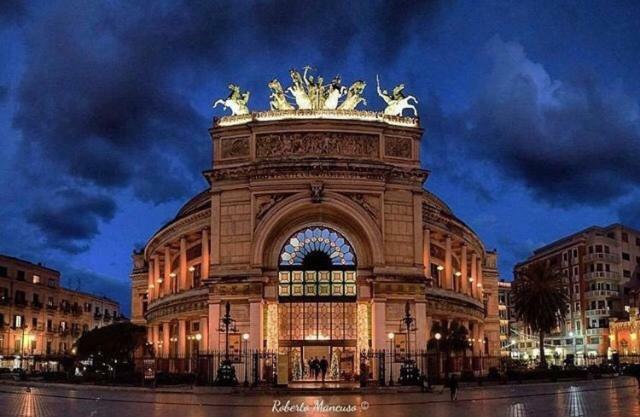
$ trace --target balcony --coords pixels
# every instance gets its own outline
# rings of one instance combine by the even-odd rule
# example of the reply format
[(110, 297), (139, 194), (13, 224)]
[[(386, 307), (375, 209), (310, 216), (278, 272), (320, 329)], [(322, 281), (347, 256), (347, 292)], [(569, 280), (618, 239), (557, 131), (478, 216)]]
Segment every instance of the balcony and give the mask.
[(26, 307), (28, 303), (26, 299), (17, 299), (15, 300), (14, 301), (14, 305), (17, 307), (22, 307), (22, 308)]
[(596, 280), (609, 280), (617, 282), (620, 278), (620, 274), (618, 272), (610, 271), (596, 271), (594, 272), (589, 272), (585, 275), (587, 281)]
[(111, 321), (112, 317), (109, 313), (105, 313), (104, 316), (104, 321), (107, 322)]
[(76, 306), (75, 306), (73, 307), (72, 307), (71, 311), (74, 316), (78, 316), (82, 315), (83, 312), (81, 308)]
[(607, 317), (611, 314), (609, 309), (588, 309), (590, 310), (586, 310), (586, 316), (589, 317)]
[(7, 306), (11, 305), (11, 298), (4, 296), (2, 297), (0, 297), (0, 305), (4, 305)]
[(615, 263), (619, 262), (619, 258), (617, 255), (609, 253), (590, 253), (592, 254), (587, 254), (585, 257), (585, 261), (589, 262), (590, 261), (600, 261), (611, 262)]
[(608, 329), (606, 328), (589, 328), (587, 329), (586, 330), (586, 335), (589, 336), (599, 336), (603, 335), (608, 334)]
[(31, 304), (32, 309), (38, 310), (42, 309), (43, 305), (41, 302), (36, 300), (37, 301), (32, 301)]
[(53, 304), (47, 304), (46, 309), (49, 310), (54, 311), (58, 309), (58, 306)]
[(95, 312), (94, 315), (94, 319), (96, 320), (100, 320), (102, 317), (103, 316), (102, 313), (98, 312)]
[(620, 295), (618, 291), (614, 290), (590, 290), (585, 292), (585, 294), (587, 298), (604, 297), (619, 297)]

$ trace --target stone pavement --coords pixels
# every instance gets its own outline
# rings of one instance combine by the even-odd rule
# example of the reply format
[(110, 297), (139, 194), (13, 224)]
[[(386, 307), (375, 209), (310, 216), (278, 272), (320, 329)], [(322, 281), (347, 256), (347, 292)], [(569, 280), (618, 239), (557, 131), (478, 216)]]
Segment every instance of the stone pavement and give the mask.
[(55, 417), (59, 416), (106, 417), (147, 417), (254, 416), (299, 415), (338, 415), (353, 414), (376, 417), (412, 416), (449, 417), (463, 416), (512, 417), (624, 417), (640, 415), (637, 384), (631, 378), (622, 377), (609, 380), (467, 388), (461, 391), (457, 403), (448, 402), (448, 391), (441, 394), (406, 393), (398, 394), (347, 394), (343, 395), (303, 396), (289, 393), (277, 395), (216, 395), (208, 393), (162, 393), (139, 390), (107, 390), (98, 388), (34, 387), (29, 392), (25, 387), (6, 385), (0, 386), (0, 416), (5, 417)]

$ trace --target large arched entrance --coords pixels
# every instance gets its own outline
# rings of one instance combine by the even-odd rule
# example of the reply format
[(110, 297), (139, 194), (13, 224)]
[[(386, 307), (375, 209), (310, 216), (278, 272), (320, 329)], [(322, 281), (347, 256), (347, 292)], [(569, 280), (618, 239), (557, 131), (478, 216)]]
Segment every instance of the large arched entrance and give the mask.
[(357, 335), (356, 273), (357, 262), (352, 246), (345, 237), (335, 230), (325, 227), (307, 227), (293, 234), (286, 242), (280, 253), (279, 265), (278, 304), (279, 318), (278, 345), (281, 352), (289, 354), (290, 362), (290, 375), (293, 380), (314, 379), (313, 368), (313, 361), (325, 359), (328, 363), (327, 379), (348, 379), (355, 374)]

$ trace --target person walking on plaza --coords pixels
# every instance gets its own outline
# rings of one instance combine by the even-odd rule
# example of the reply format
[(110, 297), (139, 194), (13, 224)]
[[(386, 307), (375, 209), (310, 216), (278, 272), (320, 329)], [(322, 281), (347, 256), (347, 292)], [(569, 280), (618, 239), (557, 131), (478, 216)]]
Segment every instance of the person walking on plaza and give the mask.
[(451, 401), (453, 401), (457, 400), (457, 395), (459, 386), (458, 381), (455, 375), (452, 375), (449, 382), (450, 392)]
[(317, 357), (315, 357), (312, 362), (312, 368), (314, 376), (314, 380), (317, 380), (320, 370), (320, 363)]
[(322, 382), (325, 382), (326, 373), (329, 365), (327, 359), (323, 356), (321, 361), (319, 363), (322, 375)]

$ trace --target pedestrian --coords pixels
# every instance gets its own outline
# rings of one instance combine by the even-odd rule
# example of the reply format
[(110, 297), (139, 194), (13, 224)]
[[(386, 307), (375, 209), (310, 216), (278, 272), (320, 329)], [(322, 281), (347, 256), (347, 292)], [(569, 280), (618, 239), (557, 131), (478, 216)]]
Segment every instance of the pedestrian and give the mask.
[(314, 375), (314, 380), (317, 380), (320, 370), (320, 363), (318, 359), (318, 357), (315, 357), (312, 362), (313, 373)]
[(323, 356), (321, 361), (319, 363), (322, 375), (322, 381), (324, 384), (325, 380), (326, 374), (329, 365), (327, 360), (326, 357)]
[(458, 388), (459, 388), (458, 381), (455, 375), (452, 375), (449, 382), (450, 392), (451, 401), (453, 401), (457, 400), (457, 396)]
[(309, 358), (308, 363), (308, 377), (311, 378), (314, 374), (313, 362), (312, 358)]

